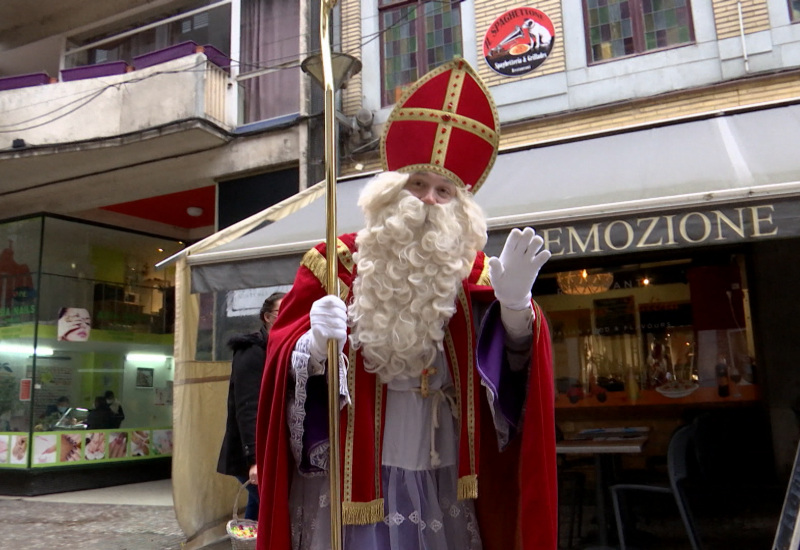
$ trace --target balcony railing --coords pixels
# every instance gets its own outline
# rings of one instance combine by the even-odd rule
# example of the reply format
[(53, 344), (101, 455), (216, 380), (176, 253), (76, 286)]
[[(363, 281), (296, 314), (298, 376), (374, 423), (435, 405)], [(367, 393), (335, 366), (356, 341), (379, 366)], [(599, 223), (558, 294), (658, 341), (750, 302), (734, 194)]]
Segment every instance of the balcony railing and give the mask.
[[(234, 128), (235, 122), (225, 105), (235, 103), (236, 87), (228, 87), (229, 76), (225, 69), (209, 61), (212, 53), (195, 53), (130, 72), (117, 71), (121, 73), (0, 91), (0, 118), (6, 131), (0, 135), (0, 149), (10, 148), (15, 140), (40, 146), (124, 136), (157, 128), (181, 121), (205, 119), (226, 129)], [(80, 69), (92, 70), (91, 66)], [(96, 71), (103, 66), (94, 66)]]

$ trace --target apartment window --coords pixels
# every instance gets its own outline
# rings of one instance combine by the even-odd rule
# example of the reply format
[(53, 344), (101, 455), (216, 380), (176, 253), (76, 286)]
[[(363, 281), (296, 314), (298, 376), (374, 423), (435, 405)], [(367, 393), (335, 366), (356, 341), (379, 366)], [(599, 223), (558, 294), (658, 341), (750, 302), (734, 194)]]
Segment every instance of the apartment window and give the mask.
[(390, 105), (396, 102), (406, 86), (414, 82), (422, 75), (456, 56), (463, 55), (461, 32), (460, 0), (449, 1), (397, 0), (379, 0), (382, 74), (382, 106)]
[(800, 0), (789, 0), (790, 14), (792, 22), (800, 22)]
[(689, 0), (584, 0), (587, 45), (589, 64), (622, 57), (640, 54), (690, 43), (694, 40)]
[(299, 92), (301, 71), (296, 62), (301, 59), (299, 38), (300, 20), (300, 3), (280, 0), (241, 0), (241, 58), (239, 79), (242, 109), (240, 122), (245, 124), (296, 113), (300, 110)]

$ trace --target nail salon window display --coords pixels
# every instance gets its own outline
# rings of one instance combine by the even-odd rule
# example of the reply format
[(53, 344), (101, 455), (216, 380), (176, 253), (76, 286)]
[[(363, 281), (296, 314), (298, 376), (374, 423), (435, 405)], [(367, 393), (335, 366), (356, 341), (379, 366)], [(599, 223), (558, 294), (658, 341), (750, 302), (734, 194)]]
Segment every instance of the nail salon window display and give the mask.
[(30, 393), (31, 379), (25, 377), (30, 370), (33, 346), (21, 343), (15, 344), (0, 343), (0, 468), (13, 467), (26, 467), (31, 440), (29, 433), (30, 407)]
[[(82, 353), (62, 352), (61, 356), (69, 358), (70, 365), (42, 366), (42, 371), (47, 373), (46, 380), (38, 379), (43, 384), (72, 389), (70, 402), (62, 403), (64, 410), (55, 422), (39, 422), (30, 436), (10, 438), (5, 444), (8, 467), (48, 468), (153, 459), (171, 455), (173, 446), (171, 423), (171, 390), (172, 358), (164, 354), (150, 353), (129, 353), (118, 358), (119, 364), (113, 361), (114, 354), (107, 354), (106, 361), (96, 362), (104, 354), (92, 352), (92, 363), (88, 363)], [(98, 421), (98, 412), (107, 407), (105, 399), (99, 395), (98, 384), (108, 387), (109, 380), (116, 380), (116, 387), (126, 403), (126, 429)], [(84, 404), (80, 394), (95, 393), (94, 406)], [(66, 333), (83, 323), (72, 323)], [(117, 379), (114, 370), (121, 370)], [(88, 344), (74, 344), (81, 347)]]

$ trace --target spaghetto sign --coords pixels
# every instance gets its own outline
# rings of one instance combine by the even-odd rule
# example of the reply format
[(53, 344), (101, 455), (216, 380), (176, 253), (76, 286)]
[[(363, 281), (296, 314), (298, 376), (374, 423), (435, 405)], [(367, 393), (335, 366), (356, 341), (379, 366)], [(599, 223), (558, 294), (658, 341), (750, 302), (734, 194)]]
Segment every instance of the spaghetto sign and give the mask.
[(555, 32), (551, 20), (541, 11), (533, 8), (525, 7), (509, 10), (496, 19), (488, 28), (483, 41), (483, 54), (487, 63), (494, 71), (506, 76), (519, 76), (529, 73), (543, 63), (551, 52), (555, 39)]

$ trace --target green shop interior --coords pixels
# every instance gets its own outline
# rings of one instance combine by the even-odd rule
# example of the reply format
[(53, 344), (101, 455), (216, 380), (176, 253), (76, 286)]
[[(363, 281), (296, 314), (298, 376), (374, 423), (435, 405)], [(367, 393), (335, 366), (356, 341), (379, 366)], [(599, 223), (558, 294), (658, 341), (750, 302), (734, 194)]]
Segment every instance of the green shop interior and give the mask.
[[(184, 247), (181, 242), (48, 215), (42, 215), (0, 223), (0, 486), (4, 495), (33, 495), (170, 477), (172, 446), (172, 406), (174, 310), (174, 272), (169, 269), (155, 271), (153, 265)], [(114, 400), (106, 399), (107, 392), (114, 393)], [(105, 410), (110, 400), (111, 415)]]

